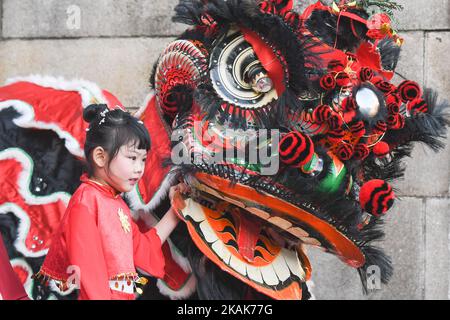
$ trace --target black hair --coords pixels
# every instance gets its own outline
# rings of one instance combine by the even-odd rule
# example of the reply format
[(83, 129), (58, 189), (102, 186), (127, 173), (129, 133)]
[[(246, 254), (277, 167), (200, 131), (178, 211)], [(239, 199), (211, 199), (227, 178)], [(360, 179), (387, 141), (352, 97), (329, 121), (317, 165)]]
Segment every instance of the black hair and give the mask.
[(119, 151), (120, 147), (133, 142), (138, 149), (144, 149), (148, 152), (151, 147), (151, 143), (149, 134), (144, 124), (129, 113), (120, 109), (111, 110), (104, 104), (92, 104), (85, 108), (83, 115), (83, 119), (90, 124), (87, 130), (86, 139), (84, 150), (86, 161), (86, 169), (89, 175), (93, 175), (93, 161), (91, 153), (97, 147), (102, 147), (109, 155), (109, 164)]

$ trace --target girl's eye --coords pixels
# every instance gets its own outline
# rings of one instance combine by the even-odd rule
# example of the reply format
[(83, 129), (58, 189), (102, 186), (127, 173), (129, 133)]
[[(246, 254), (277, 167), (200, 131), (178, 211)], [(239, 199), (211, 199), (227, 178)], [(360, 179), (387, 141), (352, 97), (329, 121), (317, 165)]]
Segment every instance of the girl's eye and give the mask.
[(138, 157), (129, 157), (131, 160), (135, 161), (137, 158)]
[(143, 159), (144, 164), (147, 160), (146, 157), (145, 159)]

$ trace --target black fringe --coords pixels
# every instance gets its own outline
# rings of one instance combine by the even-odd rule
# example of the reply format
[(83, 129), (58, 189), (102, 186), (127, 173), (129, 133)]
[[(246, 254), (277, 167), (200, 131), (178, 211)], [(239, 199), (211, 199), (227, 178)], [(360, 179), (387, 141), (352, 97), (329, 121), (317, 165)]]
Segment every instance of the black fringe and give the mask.
[[(321, 10), (316, 10), (311, 15), (306, 24), (310, 32), (319, 38), (330, 47), (334, 48), (336, 43), (336, 49), (347, 51), (352, 51), (358, 47), (362, 40), (368, 40), (366, 34), (368, 30), (367, 26), (357, 21), (353, 21), (353, 22), (357, 35), (354, 35), (351, 26), (351, 19), (344, 16), (340, 16), (339, 27), (338, 24), (338, 15), (335, 15), (327, 11)], [(348, 11), (355, 14), (367, 20), (368, 16), (367, 13), (362, 10), (353, 9)]]
[(397, 130), (389, 130), (385, 135), (384, 140), (391, 145), (397, 147), (407, 144), (410, 142), (421, 142), (436, 152), (445, 147), (445, 144), (442, 140), (446, 138), (447, 129), (450, 125), (450, 119), (448, 111), (448, 105), (446, 102), (438, 103), (437, 94), (430, 89), (425, 89), (423, 97), (427, 103), (429, 108), (428, 113), (422, 113), (416, 116), (406, 117), (405, 126), (403, 129)]
[(395, 71), (399, 60), (401, 51), (401, 47), (396, 44), (394, 40), (387, 38), (385, 38), (378, 43), (378, 49), (380, 53), (382, 61), (382, 67), (386, 70)]

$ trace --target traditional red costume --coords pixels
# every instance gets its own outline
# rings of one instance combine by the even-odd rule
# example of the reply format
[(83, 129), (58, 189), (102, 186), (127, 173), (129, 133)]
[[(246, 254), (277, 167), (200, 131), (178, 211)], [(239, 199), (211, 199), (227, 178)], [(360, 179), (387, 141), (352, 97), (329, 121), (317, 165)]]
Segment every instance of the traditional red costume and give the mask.
[[(161, 246), (161, 241), (154, 228), (142, 234), (132, 219), (128, 206), (112, 187), (100, 184), (83, 175), (81, 178), (82, 184), (72, 196), (60, 227), (54, 236), (47, 256), (38, 276), (50, 278), (58, 282), (61, 288), (67, 289), (70, 282), (74, 280), (80, 285), (80, 300), (89, 299), (99, 300), (134, 299), (133, 288), (134, 282), (137, 278), (136, 267), (158, 278), (163, 278), (165, 264)], [(79, 269), (79, 278), (70, 277)]]

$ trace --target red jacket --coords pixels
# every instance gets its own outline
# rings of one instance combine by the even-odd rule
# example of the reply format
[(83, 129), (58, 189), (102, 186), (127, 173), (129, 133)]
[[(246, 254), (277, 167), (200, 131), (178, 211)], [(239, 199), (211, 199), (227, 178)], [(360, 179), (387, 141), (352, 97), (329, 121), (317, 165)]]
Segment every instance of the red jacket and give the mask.
[[(164, 259), (161, 247), (161, 241), (154, 228), (145, 233), (141, 233), (132, 218), (128, 207), (121, 197), (111, 187), (98, 184), (84, 175), (81, 179), (82, 183), (73, 195), (70, 201), (57, 233), (53, 236), (51, 245), (48, 254), (38, 275), (59, 281), (65, 289), (68, 282), (73, 283), (73, 279), (80, 285), (80, 299), (102, 300), (119, 299), (131, 299), (135, 296), (111, 290), (109, 286), (109, 280), (123, 279), (132, 280), (137, 276), (136, 267), (160, 279), (164, 276)], [(74, 278), (74, 270), (79, 270), (79, 274)]]
[(16, 274), (13, 269), (10, 263), (8, 254), (4, 246), (3, 241), (1, 235), (0, 236), (0, 294), (4, 300), (28, 300), (29, 298)]

